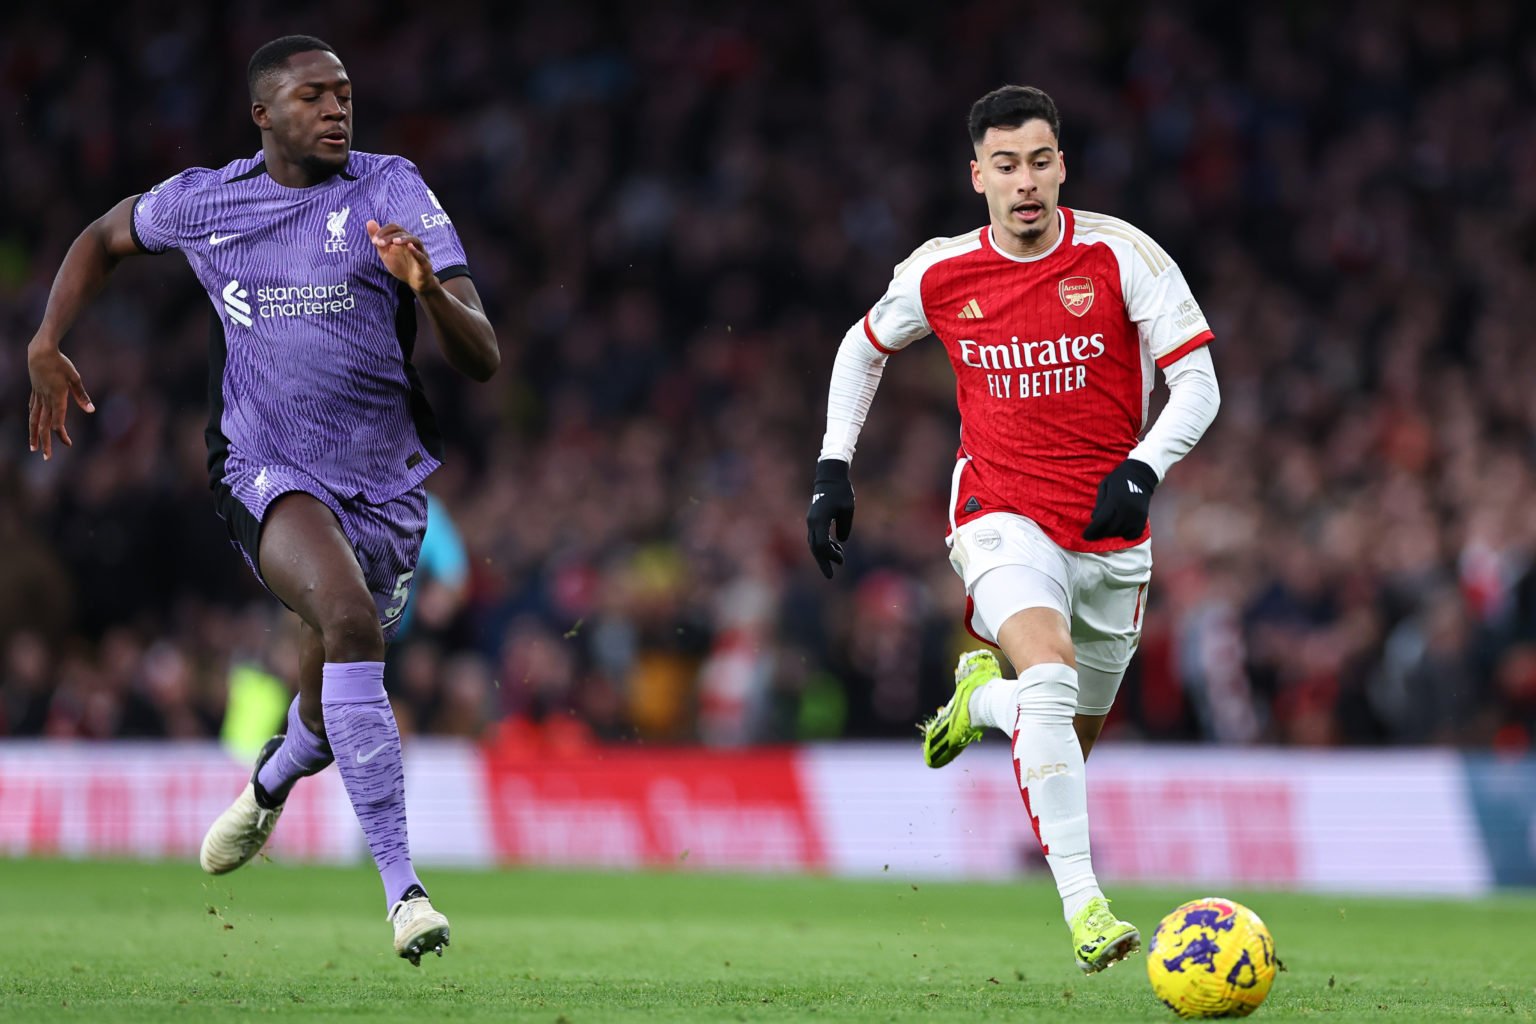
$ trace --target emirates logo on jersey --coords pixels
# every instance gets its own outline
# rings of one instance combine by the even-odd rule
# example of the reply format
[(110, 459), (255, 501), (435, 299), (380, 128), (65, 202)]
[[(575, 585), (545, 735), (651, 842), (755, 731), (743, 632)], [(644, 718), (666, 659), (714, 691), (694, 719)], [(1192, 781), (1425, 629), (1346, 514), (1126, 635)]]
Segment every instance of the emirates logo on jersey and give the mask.
[(1061, 280), (1059, 284), (1059, 294), (1062, 302), (1067, 311), (1077, 317), (1083, 317), (1092, 306), (1094, 298), (1094, 286), (1091, 278), (1084, 276), (1076, 276)]

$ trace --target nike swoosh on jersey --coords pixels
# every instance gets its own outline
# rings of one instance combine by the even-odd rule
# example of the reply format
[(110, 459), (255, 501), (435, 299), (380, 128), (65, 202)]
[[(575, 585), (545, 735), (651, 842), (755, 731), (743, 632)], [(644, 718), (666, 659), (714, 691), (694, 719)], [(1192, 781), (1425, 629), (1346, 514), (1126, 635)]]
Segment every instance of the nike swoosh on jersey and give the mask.
[(210, 246), (215, 246), (234, 238), (239, 237), (241, 233), (236, 233), (220, 236), (216, 232), (210, 234), (208, 241)]
[(355, 760), (357, 764), (365, 764), (372, 760), (376, 755), (391, 745), (389, 741), (385, 741), (376, 747), (365, 755), (360, 751), (355, 751)]

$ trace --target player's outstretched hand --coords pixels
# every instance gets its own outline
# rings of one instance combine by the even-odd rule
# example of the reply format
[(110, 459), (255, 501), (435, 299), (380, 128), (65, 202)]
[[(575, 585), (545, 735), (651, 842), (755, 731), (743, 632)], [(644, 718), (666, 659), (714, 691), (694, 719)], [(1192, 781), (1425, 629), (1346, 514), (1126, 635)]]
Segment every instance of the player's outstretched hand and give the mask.
[(382, 227), (376, 221), (369, 219), (366, 224), (368, 234), (381, 260), (391, 275), (404, 282), (418, 293), (437, 282), (423, 242), (399, 225), (392, 222)]
[(1103, 479), (1098, 487), (1097, 498), (1090, 522), (1083, 532), (1083, 538), (1090, 541), (1113, 537), (1136, 540), (1146, 529), (1151, 495), (1158, 481), (1155, 471), (1145, 463), (1132, 459), (1126, 459)]
[[(840, 542), (848, 541), (851, 531), (855, 508), (854, 492), (849, 476), (849, 463), (840, 460), (825, 459), (818, 462), (811, 503), (807, 515), (807, 522), (810, 548), (824, 576), (830, 580), (833, 576), (833, 564), (844, 564), (843, 550)], [(830, 537), (834, 524), (836, 528), (836, 541)]]
[(31, 386), (29, 405), (29, 451), (37, 451), (41, 445), (44, 460), (51, 459), (53, 434), (57, 434), (65, 446), (73, 446), (66, 427), (66, 415), (70, 397), (87, 413), (94, 413), (95, 407), (84, 388), (81, 377), (71, 360), (60, 352), (55, 343), (41, 344), (35, 339), (28, 349), (28, 364)]

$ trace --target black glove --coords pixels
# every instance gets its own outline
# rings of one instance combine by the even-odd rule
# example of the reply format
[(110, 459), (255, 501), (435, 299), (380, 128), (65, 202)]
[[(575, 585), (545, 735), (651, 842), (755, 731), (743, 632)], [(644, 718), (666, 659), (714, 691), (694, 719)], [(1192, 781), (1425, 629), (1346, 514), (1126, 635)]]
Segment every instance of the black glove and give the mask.
[[(833, 576), (833, 564), (844, 564), (843, 551), (840, 541), (846, 541), (850, 535), (855, 507), (854, 491), (849, 478), (849, 463), (840, 460), (825, 459), (818, 462), (811, 503), (807, 515), (808, 537), (811, 550), (824, 576), (830, 580)], [(835, 522), (837, 540), (831, 540), (830, 531)]]
[(1125, 459), (1099, 483), (1096, 502), (1090, 522), (1082, 534), (1083, 538), (1090, 541), (1113, 537), (1134, 540), (1141, 536), (1147, 525), (1150, 499), (1158, 481), (1155, 471), (1145, 463), (1132, 459)]

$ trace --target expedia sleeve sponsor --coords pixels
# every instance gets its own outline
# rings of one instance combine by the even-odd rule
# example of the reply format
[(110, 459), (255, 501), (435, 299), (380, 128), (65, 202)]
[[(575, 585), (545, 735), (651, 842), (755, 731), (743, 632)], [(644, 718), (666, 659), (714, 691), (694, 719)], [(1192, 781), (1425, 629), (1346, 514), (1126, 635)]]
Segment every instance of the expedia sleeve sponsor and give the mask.
[(403, 158), (393, 158), (387, 196), (387, 216), (422, 238), (435, 273), (451, 267), (464, 267), (468, 262), (452, 221), (438, 197), (428, 186), (413, 163)]
[(427, 187), (426, 194), (435, 212), (425, 212), (420, 215), (421, 226), (423, 231), (450, 225), (452, 221), (448, 214), (444, 211), (436, 195), (431, 189)]
[(356, 299), (349, 289), (348, 283), (344, 281), (336, 284), (309, 284), (297, 286), (273, 286), (258, 288), (255, 293), (258, 315), (263, 318), (303, 317), (338, 313), (355, 309)]

